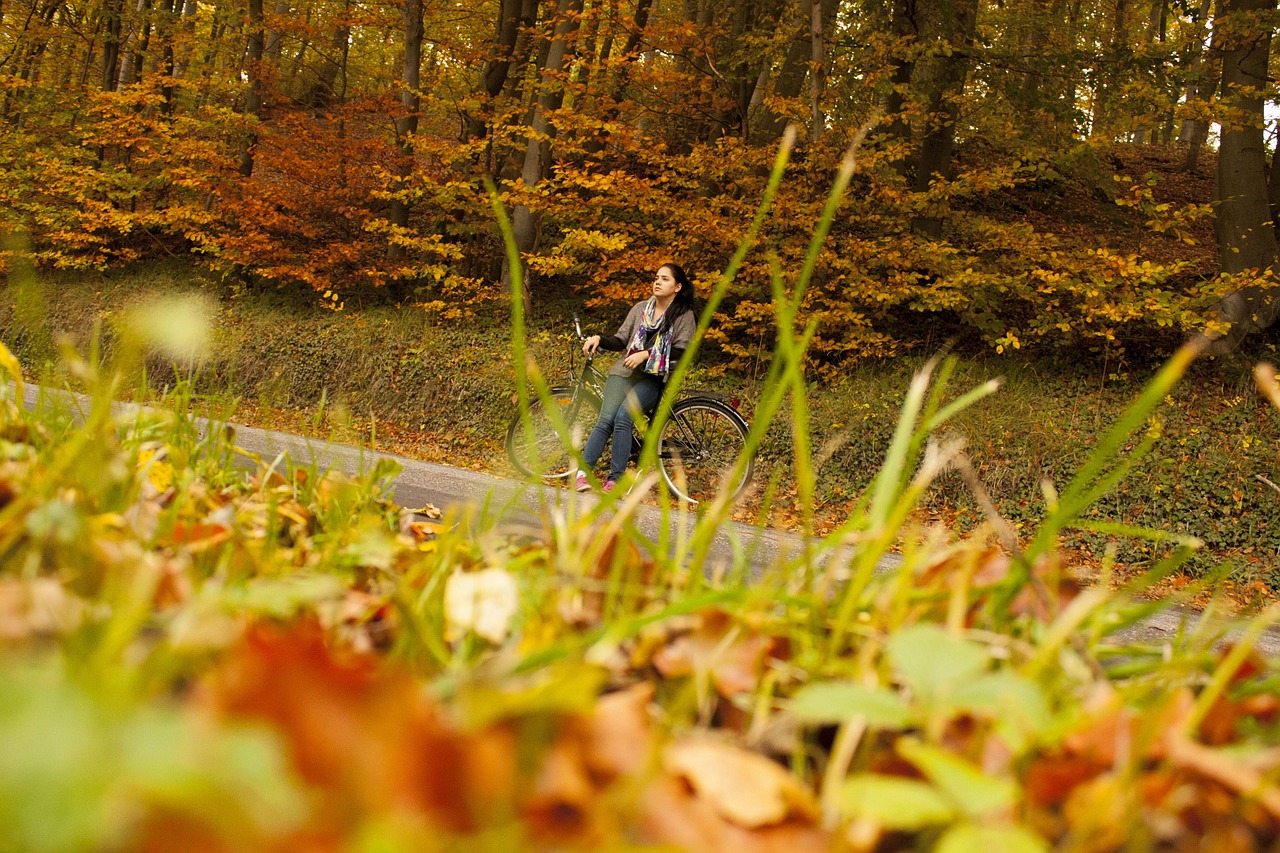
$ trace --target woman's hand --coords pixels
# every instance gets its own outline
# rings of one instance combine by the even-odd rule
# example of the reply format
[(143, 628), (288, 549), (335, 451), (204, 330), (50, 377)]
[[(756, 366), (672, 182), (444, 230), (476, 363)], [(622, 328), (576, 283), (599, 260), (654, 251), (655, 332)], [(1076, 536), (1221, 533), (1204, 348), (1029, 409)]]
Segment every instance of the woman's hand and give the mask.
[(646, 363), (650, 357), (650, 352), (646, 350), (641, 350), (628, 355), (623, 359), (623, 364), (628, 368), (634, 369)]
[(592, 335), (584, 340), (582, 351), (587, 356), (591, 356), (598, 351), (601, 335)]

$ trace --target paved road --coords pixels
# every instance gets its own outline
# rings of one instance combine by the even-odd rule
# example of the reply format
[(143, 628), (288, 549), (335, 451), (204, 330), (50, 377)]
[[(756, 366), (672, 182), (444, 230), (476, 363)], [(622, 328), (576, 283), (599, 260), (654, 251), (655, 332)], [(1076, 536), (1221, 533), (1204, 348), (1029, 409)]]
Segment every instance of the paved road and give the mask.
[[(402, 470), (391, 486), (395, 500), (406, 508), (433, 505), (445, 510), (470, 505), (483, 510), (503, 524), (516, 529), (538, 524), (549, 506), (571, 514), (592, 506), (595, 498), (566, 490), (497, 477), (474, 471), (418, 461), (350, 446), (302, 438), (292, 434), (234, 424), (237, 445), (269, 462), (283, 455), (297, 464), (315, 463), (321, 470), (330, 467), (349, 473), (367, 471), (381, 458), (393, 459)], [(748, 559), (754, 576), (759, 577), (805, 546), (800, 536), (727, 521), (718, 531), (708, 558), (707, 571), (732, 564), (739, 553)], [(1123, 632), (1121, 640), (1158, 644), (1171, 640), (1185, 625), (1188, 629), (1201, 617), (1197, 612), (1172, 607)], [(658, 508), (642, 504), (637, 510), (635, 526), (651, 540), (657, 540), (662, 517)], [(1270, 656), (1280, 656), (1280, 628), (1272, 627), (1257, 643), (1259, 650)], [(50, 404), (67, 407), (88, 406), (83, 397), (55, 391), (43, 391)], [(27, 385), (25, 403), (30, 408), (37, 405), (43, 389)], [(672, 523), (693, 526), (695, 519), (690, 513), (678, 513)], [(127, 412), (136, 407), (117, 403), (118, 411)], [(200, 430), (208, 430), (208, 422), (197, 418)], [(883, 568), (889, 568), (897, 563), (890, 559)]]
[[(270, 462), (283, 455), (296, 464), (315, 463), (320, 470), (331, 468), (352, 474), (370, 470), (381, 459), (391, 459), (401, 467), (390, 491), (399, 505), (416, 509), (430, 504), (445, 510), (470, 506), (488, 514), (502, 524), (517, 528), (538, 525), (548, 506), (573, 514), (593, 507), (598, 498), (558, 488), (376, 452), (352, 446), (309, 439), (297, 435), (234, 424), (236, 445)], [(804, 540), (799, 536), (726, 521), (718, 530), (707, 559), (707, 571), (733, 564), (736, 552), (747, 555), (757, 576), (803, 548)], [(39, 404), (42, 392), (50, 404), (88, 411), (87, 397), (26, 385), (24, 402), (29, 409)], [(636, 527), (651, 540), (658, 540), (663, 516), (658, 508), (641, 503), (636, 512)], [(672, 522), (692, 528), (697, 518), (691, 513), (675, 511)], [(138, 407), (116, 403), (116, 411), (126, 415)], [(194, 419), (203, 435), (210, 426), (204, 418)]]

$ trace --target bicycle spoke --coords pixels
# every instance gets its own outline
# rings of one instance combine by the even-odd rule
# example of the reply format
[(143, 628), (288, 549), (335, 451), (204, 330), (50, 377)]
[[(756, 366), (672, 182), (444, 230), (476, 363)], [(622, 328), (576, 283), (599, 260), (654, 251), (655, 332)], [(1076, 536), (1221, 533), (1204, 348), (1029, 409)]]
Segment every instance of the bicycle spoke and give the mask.
[(581, 449), (597, 415), (596, 409), (587, 401), (575, 401), (572, 395), (566, 392), (558, 392), (551, 397), (550, 403), (556, 407), (568, 432), (568, 446), (540, 401), (535, 401), (529, 408), (529, 429), (518, 415), (508, 429), (507, 444), (508, 454), (513, 464), (525, 475), (552, 480), (565, 477), (575, 468), (573, 451)]
[[(735, 466), (745, 444), (746, 430), (741, 421), (716, 401), (694, 401), (680, 404), (663, 430), (661, 460), (664, 476), (669, 486), (677, 495), (695, 502), (710, 501), (724, 487)], [(744, 487), (751, 474), (749, 468), (731, 488), (735, 495)]]

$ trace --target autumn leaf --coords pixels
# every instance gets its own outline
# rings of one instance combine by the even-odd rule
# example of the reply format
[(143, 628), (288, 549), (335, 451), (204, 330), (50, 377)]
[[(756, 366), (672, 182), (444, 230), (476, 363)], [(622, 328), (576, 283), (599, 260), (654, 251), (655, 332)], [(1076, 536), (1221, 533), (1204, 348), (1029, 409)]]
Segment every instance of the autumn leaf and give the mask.
[(776, 763), (761, 755), (726, 743), (712, 736), (703, 734), (686, 736), (668, 745), (664, 751), (663, 766), (671, 773), (687, 781), (699, 798), (708, 803), (726, 820), (746, 828), (756, 828), (778, 824), (792, 816), (808, 819), (816, 817), (818, 810), (813, 796), (796, 777)]
[(654, 667), (667, 679), (697, 674), (707, 674), (719, 694), (727, 698), (741, 693), (753, 691), (757, 687), (767, 659), (772, 655), (783, 653), (783, 644), (773, 638), (741, 625), (729, 614), (716, 610), (699, 614), (697, 627), (689, 633), (679, 636), (655, 652), (652, 659)]

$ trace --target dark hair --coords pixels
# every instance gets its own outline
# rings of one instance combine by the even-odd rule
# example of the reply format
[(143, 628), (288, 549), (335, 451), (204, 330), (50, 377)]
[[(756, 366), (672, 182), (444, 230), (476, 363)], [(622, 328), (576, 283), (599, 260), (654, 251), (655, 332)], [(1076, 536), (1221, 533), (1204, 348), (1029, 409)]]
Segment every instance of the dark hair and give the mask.
[(669, 329), (675, 320), (687, 312), (692, 312), (696, 321), (697, 315), (693, 283), (683, 268), (674, 262), (666, 262), (659, 265), (659, 269), (664, 267), (669, 269), (675, 281), (681, 285), (664, 317), (664, 326)]

